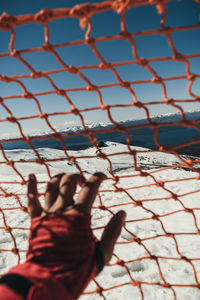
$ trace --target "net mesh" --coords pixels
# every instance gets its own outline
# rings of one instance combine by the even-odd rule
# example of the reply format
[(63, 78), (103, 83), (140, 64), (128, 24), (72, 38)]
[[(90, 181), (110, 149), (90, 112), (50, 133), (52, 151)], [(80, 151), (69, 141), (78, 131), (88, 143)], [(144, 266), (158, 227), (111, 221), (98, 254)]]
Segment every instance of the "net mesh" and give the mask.
[[(169, 27), (165, 25), (167, 14), (167, 5), (169, 1), (149, 0), (117, 0), (98, 3), (77, 5), (73, 8), (51, 9), (45, 9), (35, 14), (13, 16), (3, 13), (0, 19), (0, 30), (10, 33), (9, 51), (1, 51), (0, 60), (11, 57), (23, 64), (28, 73), (16, 75), (0, 75), (0, 82), (7, 85), (9, 90), (9, 83), (14, 83), (24, 92), (13, 95), (8, 95), (0, 97), (0, 103), (7, 116), (0, 119), (1, 124), (14, 124), (21, 136), (13, 138), (1, 138), (0, 146), (2, 154), (0, 163), (2, 168), (6, 166), (12, 169), (14, 173), (12, 182), (1, 179), (0, 191), (1, 203), (0, 213), (1, 217), (1, 232), (6, 231), (13, 244), (12, 250), (9, 246), (0, 249), (1, 253), (12, 253), (20, 264), (27, 249), (21, 249), (20, 242), (27, 238), (29, 226), (24, 227), (24, 222), (15, 227), (7, 216), (10, 211), (13, 217), (16, 210), (20, 213), (28, 215), (25, 199), (25, 190), (27, 177), (20, 167), (29, 168), (32, 163), (44, 168), (47, 175), (46, 182), (39, 180), (39, 185), (43, 186), (52, 175), (50, 164), (57, 162), (73, 164), (78, 172), (85, 176), (81, 163), (86, 159), (100, 159), (108, 165), (109, 173), (107, 181), (112, 183), (112, 188), (103, 188), (99, 191), (98, 198), (93, 208), (111, 216), (115, 209), (126, 207), (143, 211), (143, 215), (139, 213), (133, 218), (128, 217), (123, 229), (123, 233), (127, 240), (122, 239), (118, 241), (117, 246), (129, 249), (129, 253), (121, 257), (116, 251), (107, 269), (116, 269), (116, 274), (126, 273), (125, 279), (118, 282), (113, 279), (113, 285), (107, 285), (96, 279), (82, 297), (88, 297), (93, 294), (105, 299), (117, 289), (132, 287), (137, 299), (146, 299), (145, 289), (151, 286), (156, 292), (158, 288), (166, 291), (168, 298), (177, 299), (178, 288), (193, 288), (198, 291), (200, 287), (198, 265), (200, 259), (197, 252), (193, 257), (189, 257), (183, 247), (181, 237), (187, 237), (189, 243), (198, 243), (200, 229), (197, 218), (200, 207), (197, 201), (193, 203), (185, 201), (193, 195), (198, 199), (200, 171), (195, 165), (200, 161), (198, 157), (189, 158), (179, 154), (178, 150), (191, 145), (198, 145), (199, 139), (172, 146), (165, 146), (158, 139), (159, 129), (173, 125), (168, 121), (160, 123), (152, 120), (149, 110), (153, 105), (164, 105), (176, 109), (180, 115), (180, 120), (172, 124), (194, 129), (199, 133), (198, 123), (200, 119), (188, 120), (181, 104), (187, 103), (196, 104), (200, 103), (200, 96), (193, 92), (193, 88), (200, 75), (191, 73), (191, 59), (200, 58), (200, 53), (190, 54), (182, 54), (177, 49), (172, 34), (184, 31), (188, 32), (200, 28), (200, 24), (175, 27)], [(151, 30), (144, 30), (132, 33), (127, 30), (126, 21), (126, 12), (132, 8), (147, 5), (153, 5), (160, 16), (160, 28)], [(81, 28), (85, 30), (85, 39), (77, 40), (56, 44), (50, 43), (50, 34), (49, 23), (63, 18), (74, 18), (79, 20)], [(172, 52), (171, 56), (164, 57), (142, 58), (138, 53), (136, 37), (152, 36), (158, 34), (164, 36)], [(120, 16), (121, 33), (110, 36), (103, 36), (95, 37), (91, 36), (93, 25), (92, 16), (112, 10)], [(17, 36), (16, 29), (27, 24), (40, 24), (44, 29), (44, 44), (38, 47), (16, 50), (15, 43)], [(83, 63), (75, 66), (69, 65), (61, 57), (58, 50), (81, 45), (88, 46), (99, 62), (95, 65), (87, 65)], [(121, 61), (110, 63), (100, 52), (97, 46), (99, 42), (109, 43), (116, 40), (122, 40), (129, 43), (133, 57), (131, 61), (125, 61), (121, 53)], [(99, 144), (95, 134), (121, 132), (126, 138), (126, 146), (122, 152), (108, 153)], [(112, 117), (113, 108), (138, 108), (145, 114), (146, 122), (140, 124), (125, 126)], [(130, 130), (152, 128), (156, 150), (146, 150), (132, 147)], [(176, 163), (155, 169), (145, 170), (141, 163), (141, 157), (150, 153), (155, 155), (161, 152), (174, 155), (177, 159)], [(38, 52), (49, 53), (53, 55), (60, 67), (53, 69), (50, 64), (47, 71), (38, 71), (24, 55)], [(150, 62), (173, 62), (183, 62), (185, 66), (185, 75), (161, 77), (152, 66)], [(87, 137), (95, 150), (94, 154), (77, 155), (69, 151), (65, 138), (83, 136)], [(50, 156), (45, 159), (34, 145), (35, 140), (56, 139), (62, 146), (62, 157), (56, 157)], [(162, 99), (156, 101), (142, 102), (134, 90), (135, 86), (142, 84), (156, 84), (162, 89)], [(114, 87), (120, 87), (130, 94), (132, 101), (128, 104), (105, 104), (102, 91)], [(39, 97), (59, 95), (67, 102), (70, 108), (65, 111), (47, 113), (41, 106)], [(59, 132), (51, 122), (51, 118), (60, 116), (73, 116), (79, 119), (81, 124), (81, 129), (73, 132)], [(151, 79), (129, 80), (124, 80), (117, 68), (128, 65), (137, 65), (143, 68), (151, 74)], [(11, 159), (8, 151), (4, 149), (6, 143), (20, 142), (24, 143), (35, 155), (33, 159)], [(113, 127), (89, 128), (84, 119), (85, 112), (103, 111)], [(98, 105), (89, 107), (78, 108), (70, 96), (74, 92), (82, 91), (89, 93), (94, 92), (98, 97)], [(187, 93), (191, 99), (173, 99), (168, 97), (167, 88), (167, 82), (177, 82), (183, 79), (187, 81)], [(23, 122), (36, 119), (44, 121), (51, 132), (47, 135), (29, 135), (24, 133)], [(33, 114), (29, 111), (26, 116), (16, 117), (9, 106), (13, 99), (20, 101), (25, 100), (34, 103), (38, 113)], [(85, 75), (84, 71), (89, 69), (110, 70), (115, 77), (115, 82), (109, 82), (99, 85)], [(54, 81), (52, 75), (65, 72), (79, 78), (84, 82), (84, 86), (61, 88)], [(184, 223), (189, 218), (193, 225), (193, 231), (178, 232), (168, 229), (164, 220), (174, 215)], [(49, 81), (51, 88), (37, 93), (30, 92), (23, 80), (27, 79), (34, 80), (44, 78)], [(132, 159), (132, 173), (115, 173), (113, 159), (120, 160), (121, 154)], [(173, 251), (171, 256), (161, 255), (148, 245), (149, 241), (159, 246), (159, 239), (163, 245), (169, 241)], [(155, 223), (159, 223), (160, 231), (150, 236), (137, 234), (137, 229), (150, 226)], [(152, 265), (158, 277), (138, 276), (143, 268), (142, 263)], [(168, 200), (179, 205), (157, 214), (155, 205)], [(170, 177), (170, 171), (184, 168), (191, 171), (190, 175), (177, 178)], [(180, 261), (188, 271), (188, 280), (181, 274), (177, 275), (175, 270), (179, 269)], [(106, 205), (103, 200), (105, 195), (109, 198), (113, 192), (116, 199), (115, 204)], [(174, 272), (178, 279), (173, 282), (168, 277), (167, 272)], [(174, 188), (178, 183), (182, 183), (182, 189), (175, 193)], [(156, 189), (162, 190), (165, 196), (156, 197)], [(93, 226), (94, 231), (103, 230), (103, 226)], [(15, 234), (18, 229), (21, 233), (18, 243)], [(165, 262), (169, 263), (171, 269), (166, 271)], [(149, 191), (148, 196), (141, 192), (144, 188)], [(188, 190), (188, 181), (191, 188)], [(183, 189), (186, 184), (187, 190)]]

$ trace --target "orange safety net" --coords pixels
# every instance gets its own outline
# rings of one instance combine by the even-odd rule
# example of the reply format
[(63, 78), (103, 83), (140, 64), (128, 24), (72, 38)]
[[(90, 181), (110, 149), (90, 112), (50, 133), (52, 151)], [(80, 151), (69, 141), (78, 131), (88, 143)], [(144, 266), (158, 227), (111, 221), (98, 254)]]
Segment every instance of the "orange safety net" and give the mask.
[[(200, 24), (178, 27), (167, 27), (165, 23), (167, 14), (167, 6), (168, 0), (117, 0), (98, 3), (76, 5), (72, 8), (52, 9), (45, 9), (35, 14), (13, 16), (3, 13), (0, 19), (0, 30), (10, 32), (9, 52), (0, 53), (0, 58), (13, 57), (20, 61), (30, 72), (29, 74), (12, 76), (0, 75), (0, 81), (8, 84), (14, 82), (24, 90), (23, 94), (4, 96), (0, 98), (0, 104), (8, 112), (8, 118), (0, 119), (0, 123), (7, 122), (15, 124), (18, 128), (21, 136), (17, 138), (10, 138), (9, 142), (21, 141), (27, 144), (37, 157), (35, 160), (11, 160), (1, 143), (0, 146), (4, 160), (0, 162), (1, 166), (6, 164), (14, 170), (17, 179), (10, 182), (2, 181), (0, 186), (1, 202), (0, 214), (4, 224), (0, 229), (6, 230), (10, 235), (14, 244), (13, 249), (0, 249), (0, 251), (12, 251), (18, 258), (19, 263), (21, 253), (27, 250), (18, 248), (13, 230), (29, 230), (29, 228), (9, 226), (6, 217), (6, 211), (11, 210), (21, 210), (27, 214), (27, 209), (20, 197), (25, 197), (25, 192), (7, 192), (5, 185), (13, 187), (19, 184), (22, 188), (26, 186), (26, 178), (18, 169), (19, 164), (34, 163), (44, 166), (50, 179), (52, 175), (48, 164), (56, 161), (71, 162), (76, 166), (78, 172), (84, 175), (79, 161), (90, 158), (97, 158), (108, 161), (110, 175), (107, 180), (113, 183), (113, 190), (100, 190), (98, 196), (99, 205), (95, 205), (95, 209), (103, 210), (113, 215), (112, 208), (133, 204), (134, 207), (139, 207), (148, 213), (152, 217), (128, 219), (123, 229), (133, 237), (127, 242), (119, 241), (118, 244), (124, 244), (124, 247), (132, 243), (144, 248), (146, 255), (137, 259), (132, 252), (132, 259), (127, 261), (114, 254), (115, 262), (110, 263), (109, 268), (118, 265), (126, 270), (129, 280), (121, 284), (108, 287), (104, 287), (95, 279), (96, 288), (85, 292), (86, 295), (97, 293), (101, 298), (106, 299), (106, 292), (124, 286), (131, 285), (138, 289), (140, 298), (144, 299), (143, 287), (151, 285), (161, 287), (171, 292), (173, 299), (177, 299), (177, 287), (184, 287), (200, 289), (198, 273), (195, 263), (199, 258), (189, 258), (182, 254), (177, 237), (183, 233), (171, 233), (166, 230), (163, 221), (166, 216), (186, 212), (192, 217), (196, 229), (195, 233), (185, 233), (185, 235), (198, 235), (200, 231), (196, 215), (200, 207), (188, 208), (181, 199), (186, 195), (199, 192), (197, 190), (176, 194), (166, 186), (167, 182), (184, 182), (188, 180), (200, 180), (200, 171), (194, 166), (200, 159), (186, 159), (178, 153), (178, 149), (199, 143), (200, 140), (191, 141), (183, 144), (169, 147), (163, 145), (159, 142), (158, 133), (161, 124), (152, 121), (148, 107), (156, 104), (172, 106), (180, 112), (181, 120), (172, 125), (183, 126), (200, 130), (197, 124), (200, 120), (188, 121), (181, 103), (200, 103), (200, 96), (195, 94), (192, 90), (193, 85), (200, 75), (191, 73), (189, 59), (200, 57), (200, 53), (184, 55), (178, 52), (172, 37), (173, 32), (186, 31), (200, 28)], [(138, 154), (145, 153), (144, 150), (132, 150), (129, 130), (148, 127), (153, 129), (154, 141), (158, 148), (149, 152), (160, 152), (175, 154), (181, 163), (156, 170), (143, 171), (138, 162)], [(146, 5), (148, 4), (155, 5), (157, 12), (161, 17), (160, 28), (153, 30), (146, 30), (134, 33), (128, 32), (126, 25), (126, 12), (133, 7)], [(64, 18), (78, 18), (83, 29), (87, 26), (84, 40), (76, 40), (54, 45), (50, 43), (50, 37), (49, 22)], [(166, 37), (169, 46), (173, 54), (172, 57), (143, 58), (138, 55), (135, 37), (155, 35), (160, 34)], [(160, 201), (164, 198), (151, 198), (138, 199), (133, 197), (130, 191), (135, 191), (144, 187), (148, 188), (159, 187), (169, 194), (164, 200), (174, 200), (180, 204), (180, 209), (158, 215), (152, 210), (145, 207), (146, 202)], [(45, 44), (33, 49), (27, 49), (15, 50), (15, 27), (34, 23), (44, 25)], [(93, 23), (91, 17), (102, 12), (113, 11), (121, 16), (121, 33), (111, 36), (91, 37)], [(101, 55), (96, 46), (98, 42), (117, 40), (121, 39), (130, 43), (133, 56), (133, 60), (124, 62), (122, 54), (122, 61), (110, 63)], [(99, 61), (99, 65), (90, 65), (72, 66), (65, 63), (58, 53), (58, 49), (77, 45), (87, 45)], [(183, 261), (191, 266), (195, 284), (175, 283), (169, 283), (162, 272), (161, 261), (170, 260), (175, 261)], [(113, 131), (122, 132), (126, 137), (127, 151), (118, 153), (105, 154), (94, 134)], [(133, 125), (126, 127), (118, 123), (112, 116), (112, 108), (135, 107), (144, 111), (146, 116), (146, 124)], [(84, 135), (86, 135), (98, 152), (93, 156), (70, 156), (67, 145), (63, 138)], [(22, 57), (24, 53), (40, 52), (43, 51), (53, 54), (62, 69), (52, 69), (49, 64), (49, 71), (36, 71), (29, 62)], [(155, 263), (155, 267), (160, 277), (160, 282), (150, 282), (144, 279), (136, 280), (128, 267), (130, 262), (139, 262), (143, 260), (150, 260)], [(34, 140), (51, 138), (58, 140), (62, 145), (64, 157), (44, 159), (33, 145)], [(152, 254), (145, 244), (147, 240), (152, 239), (156, 240), (161, 237), (173, 240), (177, 253), (176, 257), (165, 257)], [(82, 130), (68, 133), (61, 133), (56, 130), (49, 120), (50, 116), (73, 115), (80, 119), (82, 126)], [(70, 105), (71, 109), (67, 111), (51, 113), (44, 113), (37, 97), (51, 94), (60, 95)], [(171, 61), (181, 62), (185, 64), (186, 75), (166, 77), (161, 78), (149, 63), (158, 61), (163, 62)], [(163, 97), (161, 101), (141, 102), (134, 91), (134, 84), (154, 83), (161, 86)], [(152, 79), (148, 80), (126, 81), (118, 74), (117, 67), (132, 64), (136, 64), (144, 68), (152, 75)], [(16, 118), (6, 104), (13, 99), (31, 99), (37, 107), (38, 114)], [(130, 93), (133, 101), (129, 104), (104, 104), (102, 90), (115, 86), (120, 87)], [(108, 118), (114, 127), (110, 128), (88, 129), (83, 116), (86, 111), (99, 111), (106, 112)], [(94, 92), (98, 95), (99, 105), (94, 107), (78, 109), (70, 98), (69, 92), (81, 91)], [(43, 119), (53, 134), (45, 136), (27, 136), (24, 132), (21, 121), (39, 118)], [(59, 89), (50, 76), (59, 72), (67, 72), (81, 78), (85, 83), (85, 88), (82, 87)], [(159, 222), (164, 234), (141, 238), (126, 225), (147, 222), (151, 220)], [(192, 99), (188, 100), (184, 99), (178, 100), (167, 98), (166, 81), (177, 81), (181, 79), (188, 79), (187, 93)], [(117, 82), (98, 86), (86, 77), (82, 71), (89, 69), (110, 70), (115, 76)], [(118, 176), (113, 171), (113, 164), (111, 158), (122, 154), (132, 156), (134, 174), (125, 174)], [(30, 93), (22, 82), (23, 78), (35, 79), (44, 78), (48, 80), (53, 90), (36, 93)], [(155, 175), (159, 172), (182, 167), (193, 171), (193, 176), (186, 178), (169, 179), (165, 181), (157, 179)], [(115, 192), (127, 196), (129, 201), (125, 203), (118, 202), (112, 206), (105, 206), (102, 200), (102, 194)], [(119, 185), (120, 181), (126, 178), (132, 179), (146, 176), (153, 181), (149, 184), (134, 186)], [(18, 205), (11, 208), (2, 206), (3, 201), (9, 201), (10, 197), (14, 197)], [(161, 125), (170, 127), (171, 123), (166, 122)], [(1, 139), (0, 143), (7, 142), (7, 139)], [(39, 181), (40, 185), (45, 183)], [(95, 232), (98, 228), (93, 228)]]

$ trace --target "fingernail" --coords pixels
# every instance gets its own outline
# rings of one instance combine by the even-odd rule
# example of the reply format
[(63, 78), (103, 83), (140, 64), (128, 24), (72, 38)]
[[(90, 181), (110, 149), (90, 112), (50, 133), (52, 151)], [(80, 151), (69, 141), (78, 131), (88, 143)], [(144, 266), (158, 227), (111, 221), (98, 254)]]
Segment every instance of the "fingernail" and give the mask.
[(32, 173), (30, 174), (29, 175), (29, 180), (34, 180), (35, 179), (35, 175)]
[(123, 222), (125, 220), (126, 216), (126, 212), (124, 211), (120, 211), (117, 213), (119, 217)]

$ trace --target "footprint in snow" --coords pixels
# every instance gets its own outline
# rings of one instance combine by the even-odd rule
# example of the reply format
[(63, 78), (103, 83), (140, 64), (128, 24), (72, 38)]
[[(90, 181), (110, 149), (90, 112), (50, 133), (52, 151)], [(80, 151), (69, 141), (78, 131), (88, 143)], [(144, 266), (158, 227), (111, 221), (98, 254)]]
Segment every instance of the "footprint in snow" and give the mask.
[[(126, 265), (131, 272), (142, 272), (146, 270), (144, 269), (146, 269), (144, 264), (140, 261), (134, 261), (136, 262), (127, 263)], [(115, 268), (112, 272), (112, 277), (116, 278), (118, 277), (122, 277), (128, 274), (127, 269), (125, 267), (121, 266), (115, 266)]]
[(129, 241), (133, 240), (133, 235), (132, 235), (126, 231), (125, 231), (123, 232), (122, 232), (121, 236), (124, 240)]
[(140, 261), (134, 261), (136, 262), (132, 262), (128, 264), (127, 265), (130, 271), (134, 272), (138, 272), (145, 271), (145, 267), (143, 263)]
[(122, 266), (115, 266), (115, 267), (111, 273), (112, 277), (116, 278), (121, 277), (122, 277), (128, 274), (126, 268)]

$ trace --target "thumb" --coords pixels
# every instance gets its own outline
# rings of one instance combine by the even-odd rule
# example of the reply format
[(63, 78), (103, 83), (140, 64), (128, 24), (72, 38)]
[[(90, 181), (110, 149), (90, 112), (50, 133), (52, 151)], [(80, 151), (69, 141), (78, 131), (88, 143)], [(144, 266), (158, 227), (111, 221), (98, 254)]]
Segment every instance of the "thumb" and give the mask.
[(125, 211), (120, 211), (115, 215), (113, 216), (105, 228), (105, 229), (102, 235), (100, 243), (101, 250), (104, 257), (104, 263), (107, 264), (110, 260), (112, 256), (114, 248), (114, 246), (121, 232), (122, 226), (126, 217), (126, 215)]
[(31, 218), (36, 217), (41, 215), (42, 209), (42, 208), (39, 201), (38, 196), (37, 186), (37, 182), (36, 178), (34, 174), (30, 174), (29, 176), (28, 183), (27, 198), (28, 196), (28, 210), (30, 214)]

